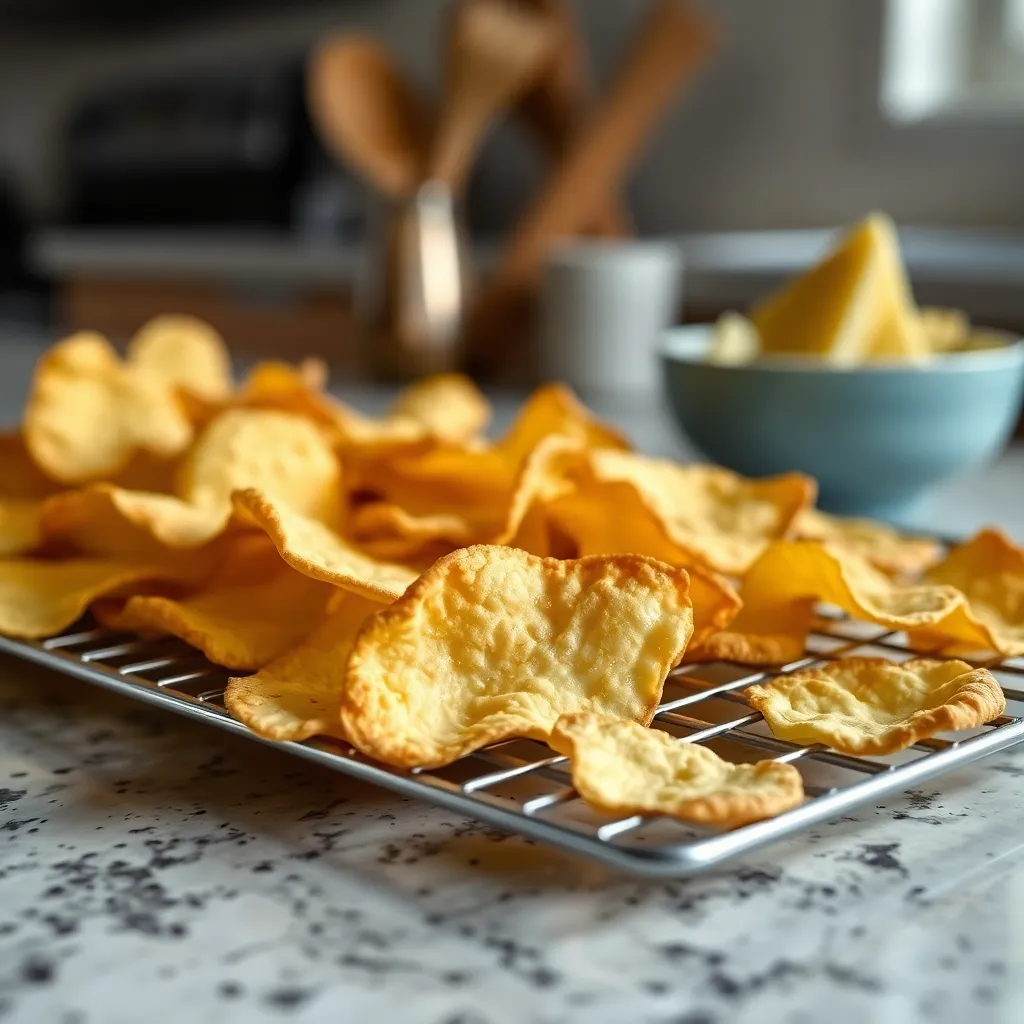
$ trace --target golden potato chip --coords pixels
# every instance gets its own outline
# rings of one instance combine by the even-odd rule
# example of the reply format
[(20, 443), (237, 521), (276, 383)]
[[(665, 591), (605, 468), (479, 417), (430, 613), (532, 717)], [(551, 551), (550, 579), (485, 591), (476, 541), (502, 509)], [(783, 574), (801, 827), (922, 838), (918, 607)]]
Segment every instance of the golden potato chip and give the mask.
[[(558, 384), (539, 388), (528, 398), (504, 437), (492, 446), (479, 441), (443, 444), (404, 452), (394, 448), (382, 457), (361, 458), (361, 467), (350, 482), (353, 488), (371, 492), (380, 500), (400, 507), (410, 515), (420, 517), (442, 513), (469, 514), (469, 510), (486, 506), (492, 519), (507, 505), (516, 480), (530, 454), (548, 437), (557, 436), (578, 442), (586, 448), (628, 447), (628, 442), (614, 430), (595, 418), (575, 397), (570, 390)], [(345, 450), (346, 468), (358, 453)], [(409, 421), (399, 420), (395, 423), (409, 425)]]
[(830, 515), (811, 508), (803, 510), (797, 519), (794, 529), (796, 539), (819, 540), (863, 558), (880, 571), (895, 577), (918, 575), (941, 558), (941, 545), (932, 539), (905, 535), (885, 524), (868, 519), (846, 518)]
[(949, 352), (966, 346), (971, 333), (971, 325), (967, 316), (962, 310), (924, 307), (919, 310), (919, 318), (928, 350), (934, 353)]
[(340, 600), (313, 633), (301, 643), (251, 676), (230, 679), (224, 703), (232, 715), (264, 738), (279, 741), (299, 741), (318, 735), (344, 739), (340, 718), (340, 702), (347, 658), (358, 631), (370, 615), (382, 607), (380, 603), (358, 594), (339, 594)]
[(372, 617), (357, 637), (349, 661), (342, 697), (342, 726), (345, 734), (361, 751), (378, 760), (403, 767), (443, 765), (485, 745), (516, 735), (545, 740), (560, 713), (593, 710), (648, 723), (655, 710), (669, 669), (678, 662), (693, 630), (687, 573), (638, 556), (596, 557), (569, 562), (538, 558), (508, 547), (477, 546), (459, 550), (435, 563), (395, 604)]
[(114, 475), (107, 482), (128, 491), (142, 491), (174, 496), (182, 457), (165, 459), (146, 452), (138, 452), (129, 462), (125, 468)]
[(89, 487), (56, 495), (45, 502), (40, 516), (42, 532), (48, 539), (61, 542), (83, 554), (126, 558), (157, 558), (171, 550), (196, 549), (208, 543), (223, 532), (230, 517), (231, 507), (222, 508), (195, 506), (173, 496), (128, 490), (108, 484), (94, 484)]
[(442, 440), (455, 442), (467, 440), (481, 433), (488, 425), (491, 415), (490, 405), (473, 382), (462, 374), (450, 373), (431, 376), (411, 385), (403, 391), (389, 411), (388, 420), (410, 420), (422, 426), (427, 433)]
[(193, 429), (171, 386), (131, 364), (122, 363), (109, 343), (99, 334), (81, 332), (52, 347), (39, 361), (24, 419), (23, 434), (28, 451), (43, 472), (64, 483), (80, 483), (108, 477), (125, 468), (137, 451), (147, 451), (168, 459), (182, 452), (192, 440)]
[(751, 706), (761, 712), (775, 737), (799, 744), (821, 744), (852, 755), (882, 755), (896, 752), (937, 733), (978, 727), (1002, 715), (1005, 709), (1005, 698), (998, 684), (986, 669), (973, 669), (966, 662), (914, 659), (901, 663), (875, 658), (848, 658), (773, 679), (768, 683), (747, 688), (746, 697)]
[(187, 571), (168, 565), (143, 565), (105, 559), (79, 559), (63, 561), (47, 561), (27, 559), (5, 559), (0, 562), (0, 633), (18, 637), (40, 638), (58, 633), (77, 620), (94, 600), (131, 587), (154, 582), (180, 582), (187, 577)]
[(233, 497), (235, 507), (249, 516), (269, 536), (286, 562), (302, 574), (378, 600), (390, 601), (400, 596), (418, 575), (415, 571), (401, 565), (378, 561), (354, 548), (323, 523), (302, 514), (282, 502), (277, 502), (253, 488), (235, 493)]
[(954, 587), (966, 597), (967, 604), (948, 620), (909, 631), (911, 644), (921, 649), (935, 649), (959, 643), (992, 650), (1009, 657), (1024, 655), (1024, 551), (998, 530), (984, 529), (968, 542), (953, 548), (944, 561), (929, 571), (926, 578), (930, 583)]
[(749, 480), (721, 467), (705, 465), (684, 465), (625, 452), (598, 450), (590, 454), (590, 470), (597, 481), (625, 483), (633, 487), (660, 524), (669, 539), (698, 562), (727, 575), (742, 575), (771, 540), (785, 535), (800, 512), (813, 503), (816, 488), (812, 479), (796, 473), (760, 480)]
[(244, 379), (235, 401), (238, 406), (272, 410), (303, 416), (329, 431), (336, 431), (346, 412), (333, 397), (323, 391), (327, 376), (326, 366), (320, 360), (305, 360), (297, 365), (274, 361), (258, 363)]
[(189, 315), (162, 315), (150, 320), (132, 336), (126, 347), (126, 358), (129, 363), (173, 387), (177, 387), (188, 394), (209, 402), (226, 401), (233, 387), (230, 359), (222, 338), (215, 329), (203, 321)]
[(32, 500), (0, 498), (0, 557), (9, 557), (24, 554), (40, 546), (43, 539), (40, 527), (40, 502)]
[(27, 450), (21, 431), (0, 433), (0, 497), (25, 500), (34, 499), (42, 499), (60, 491), (63, 485), (45, 474), (35, 462)]
[(692, 556), (669, 540), (658, 521), (631, 485), (617, 482), (605, 483), (586, 481), (580, 488), (558, 496), (546, 503), (544, 510), (561, 535), (571, 540), (575, 556), (626, 554), (644, 555), (677, 567), (686, 568), (690, 576), (690, 596), (693, 607), (694, 629), (688, 652), (711, 635), (725, 629), (736, 616), (742, 603), (727, 579), (695, 562)]
[(776, 541), (771, 544), (746, 574), (739, 593), (744, 605), (728, 630), (708, 638), (687, 653), (687, 660), (729, 660), (749, 664), (784, 664), (801, 657), (816, 603), (821, 602), (838, 606), (852, 616), (899, 631), (951, 620), (965, 605), (963, 596), (954, 587), (929, 584), (900, 586), (856, 556), (813, 541)]
[(506, 434), (496, 445), (497, 453), (509, 464), (517, 468), (544, 437), (555, 434), (579, 440), (588, 448), (630, 449), (630, 443), (620, 432), (598, 419), (580, 402), (569, 388), (559, 384), (549, 384), (536, 389), (525, 402)]
[(334, 588), (294, 571), (278, 558), (279, 569), (257, 583), (211, 586), (194, 595), (179, 599), (160, 596), (132, 596), (117, 614), (107, 613), (105, 622), (114, 628), (135, 632), (177, 636), (202, 652), (213, 662), (235, 670), (259, 669), (297, 645), (311, 633), (322, 619)]
[(340, 466), (332, 447), (315, 425), (303, 417), (274, 410), (237, 408), (227, 410), (215, 418), (201, 434), (183, 466), (180, 481), (180, 494), (190, 505), (219, 511), (229, 507), (233, 491), (251, 487), (258, 489), (273, 500), (286, 503), (297, 512), (330, 523), (337, 520), (341, 498)]
[(596, 714), (585, 712), (560, 716), (552, 731), (549, 745), (571, 759), (573, 787), (594, 810), (619, 817), (641, 814), (660, 814), (703, 824), (731, 828), (777, 815), (802, 803), (804, 796), (801, 774), (791, 765), (768, 760), (750, 764), (732, 764), (702, 745), (677, 740), (664, 731)]
[[(508, 490), (489, 500), (447, 502), (440, 496), (434, 503), (435, 511), (417, 514), (389, 502), (374, 502), (354, 510), (348, 529), (360, 545), (390, 542), (402, 558), (415, 556), (428, 546), (440, 541), (455, 546), (466, 546), (476, 543), (521, 545), (528, 540), (533, 546), (546, 545), (546, 524), (542, 518), (529, 518), (534, 505), (548, 503), (571, 487), (567, 476), (584, 451), (579, 441), (561, 435), (553, 435), (542, 440), (528, 455), (514, 477)], [(407, 542), (404, 548), (397, 543), (400, 538)]]

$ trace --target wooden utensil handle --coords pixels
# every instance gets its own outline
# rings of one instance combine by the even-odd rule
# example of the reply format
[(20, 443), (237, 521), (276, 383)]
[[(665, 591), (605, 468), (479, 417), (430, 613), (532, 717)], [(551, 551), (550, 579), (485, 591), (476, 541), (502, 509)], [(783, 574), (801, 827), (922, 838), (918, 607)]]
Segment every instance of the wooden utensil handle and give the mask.
[(692, 73), (713, 47), (713, 34), (708, 22), (679, 0), (661, 0), (642, 28), (604, 105), (592, 118), (545, 189), (525, 215), (500, 262), (490, 289), (482, 301), (487, 305), (501, 302), (501, 296), (531, 287), (538, 279), (546, 247), (555, 238), (579, 232), (589, 214), (613, 193), (634, 154), (659, 114), (665, 109), (681, 79)]
[[(568, 0), (517, 0), (524, 6), (540, 11), (557, 20), (561, 30), (557, 49), (544, 74), (520, 101), (519, 109), (549, 155), (557, 161), (561, 160), (569, 150), (586, 118), (589, 90), (585, 54)], [(617, 237), (632, 233), (632, 219), (626, 206), (614, 196), (596, 209), (584, 227), (589, 234), (606, 237)]]

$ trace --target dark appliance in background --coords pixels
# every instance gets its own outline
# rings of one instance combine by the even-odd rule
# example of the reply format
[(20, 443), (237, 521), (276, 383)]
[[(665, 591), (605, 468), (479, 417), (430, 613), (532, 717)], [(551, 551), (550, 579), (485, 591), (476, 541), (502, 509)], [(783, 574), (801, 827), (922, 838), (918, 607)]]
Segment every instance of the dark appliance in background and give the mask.
[(210, 226), (285, 228), (292, 222), (294, 197), (315, 159), (316, 147), (305, 112), (300, 61), (290, 66), (212, 74), (183, 73), (160, 83), (131, 82), (89, 98), (73, 117), (65, 139), (69, 207), (66, 220), (77, 225)]

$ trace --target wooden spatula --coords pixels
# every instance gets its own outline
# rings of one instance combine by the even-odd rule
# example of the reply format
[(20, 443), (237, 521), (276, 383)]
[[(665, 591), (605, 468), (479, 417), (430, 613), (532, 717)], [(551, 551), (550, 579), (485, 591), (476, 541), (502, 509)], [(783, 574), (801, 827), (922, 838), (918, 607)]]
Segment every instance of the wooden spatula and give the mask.
[(444, 183), (456, 193), (461, 192), (472, 163), (492, 118), (511, 104), (528, 87), (551, 57), (558, 41), (558, 26), (552, 19), (504, 0), (469, 0), (457, 8), (451, 21), (442, 107), (428, 161), (427, 177)]
[(628, 52), (613, 87), (555, 173), (523, 217), (500, 260), (495, 275), (473, 311), (472, 333), (476, 359), (483, 369), (497, 357), (502, 325), (520, 320), (516, 313), (538, 282), (547, 248), (555, 239), (579, 234), (593, 213), (613, 193), (656, 119), (667, 107), (681, 81), (694, 72), (713, 50), (714, 37), (710, 24), (682, 0), (659, 0)]
[(407, 198), (418, 185), (424, 176), (430, 124), (429, 114), (386, 51), (371, 38), (343, 34), (326, 41), (315, 50), (308, 62), (306, 80), (307, 100), (312, 121), (328, 149), (364, 176), (374, 188), (391, 198)]
[[(558, 162), (566, 155), (585, 123), (591, 104), (589, 77), (585, 51), (569, 0), (516, 0), (522, 7), (542, 12), (559, 25), (559, 41), (547, 66), (541, 75), (519, 100), (517, 107), (551, 157)], [(631, 232), (633, 219), (622, 202), (611, 199), (597, 209), (585, 229), (590, 234), (608, 237), (622, 236)]]

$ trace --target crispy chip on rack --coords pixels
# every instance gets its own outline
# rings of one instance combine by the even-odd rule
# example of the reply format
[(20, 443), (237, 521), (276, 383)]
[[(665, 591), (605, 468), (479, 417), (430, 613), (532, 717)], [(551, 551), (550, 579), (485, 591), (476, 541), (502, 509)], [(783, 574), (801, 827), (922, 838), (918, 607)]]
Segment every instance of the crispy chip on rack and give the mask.
[[(502, 518), (524, 465), (542, 442), (555, 437), (577, 442), (585, 448), (606, 446), (627, 447), (626, 439), (591, 415), (567, 388), (552, 385), (539, 388), (529, 397), (504, 437), (492, 446), (475, 439), (458, 444), (447, 443), (416, 451), (359, 458), (358, 450), (354, 453), (359, 470), (351, 486), (372, 492), (384, 505), (401, 508), (407, 516), (424, 519), (441, 513), (466, 519), (486, 518), (492, 522)], [(388, 511), (392, 524), (398, 518)]]
[(475, 544), (511, 544), (518, 547), (538, 544), (530, 529), (535, 524), (527, 521), (535, 504), (550, 502), (570, 487), (567, 475), (583, 453), (581, 441), (553, 434), (541, 440), (528, 455), (501, 497), (479, 502), (455, 501), (446, 506), (442, 497), (434, 501), (434, 511), (416, 514), (398, 505), (386, 502), (370, 503), (355, 511), (348, 528), (354, 539), (372, 551), (383, 542), (399, 557), (413, 557), (434, 542), (445, 542), (454, 547)]
[(233, 497), (236, 509), (248, 516), (269, 536), (286, 562), (305, 575), (378, 600), (391, 601), (403, 594), (418, 574), (406, 566), (379, 561), (361, 552), (324, 524), (315, 519), (303, 515), (282, 502), (276, 502), (254, 488), (236, 492)]
[(200, 650), (213, 662), (235, 670), (259, 669), (291, 649), (307, 637), (322, 618), (333, 590), (329, 585), (300, 574), (278, 559), (279, 569), (258, 582), (242, 584), (213, 584), (196, 594), (181, 599), (144, 595), (132, 596), (118, 613), (106, 613), (105, 624), (115, 629), (178, 637)]
[(180, 583), (188, 580), (192, 572), (188, 567), (136, 564), (104, 559), (81, 559), (61, 561), (32, 560), (27, 558), (0, 560), (0, 632), (12, 636), (37, 638), (56, 634), (77, 620), (94, 600), (134, 586), (153, 583)]
[(99, 334), (84, 332), (74, 335), (50, 349), (38, 362), (23, 425), (25, 443), (34, 460), (47, 474), (64, 483), (80, 483), (111, 476), (126, 467), (136, 453), (143, 450), (168, 459), (182, 452), (192, 440), (193, 428), (171, 386), (163, 380), (121, 360), (106, 340)]
[(173, 387), (177, 387), (188, 394), (208, 402), (224, 401), (230, 396), (233, 385), (231, 363), (222, 338), (216, 330), (202, 320), (188, 315), (163, 315), (151, 319), (132, 336), (126, 347), (126, 358), (129, 363)]
[(543, 438), (554, 435), (576, 439), (591, 449), (630, 449), (630, 443), (620, 432), (597, 418), (582, 404), (571, 390), (563, 385), (549, 384), (536, 389), (525, 402), (506, 434), (496, 445), (497, 452), (510, 466), (519, 466)]
[(225, 697), (225, 705), (230, 713), (262, 737), (279, 741), (297, 741), (320, 735), (343, 739), (340, 717), (340, 704), (346, 661), (356, 634), (367, 618), (381, 607), (380, 603), (358, 594), (338, 594), (334, 607), (311, 635), (300, 644), (253, 675), (230, 680)]
[(588, 805), (601, 812), (619, 817), (637, 814), (659, 814), (708, 825), (732, 828), (776, 815), (801, 804), (804, 797), (801, 775), (794, 766), (767, 760), (751, 764), (731, 764), (706, 747), (677, 740), (664, 731), (592, 713), (564, 714), (555, 724), (549, 742), (554, 749), (571, 758), (573, 786)]
[(881, 755), (893, 753), (940, 732), (976, 728), (998, 717), (1005, 711), (1005, 699), (999, 684), (986, 669), (974, 669), (965, 662), (914, 659), (899, 663), (877, 658), (847, 658), (772, 679), (769, 683), (751, 687), (745, 692), (750, 705), (761, 712), (775, 737), (799, 744), (822, 743), (838, 751), (855, 755)]
[(711, 636), (687, 653), (688, 660), (730, 660), (748, 664), (786, 664), (802, 656), (816, 603), (821, 602), (838, 606), (853, 617), (898, 630), (951, 621), (962, 612), (965, 602), (962, 594), (953, 587), (929, 583), (901, 586), (851, 553), (812, 541), (774, 541), (748, 571), (739, 592), (744, 606), (726, 631)]
[(727, 575), (742, 576), (771, 540), (785, 535), (798, 515), (813, 503), (816, 487), (812, 479), (797, 473), (761, 480), (749, 480), (721, 467), (705, 465), (684, 465), (625, 452), (601, 450), (590, 453), (590, 470), (595, 479), (606, 483), (617, 482), (632, 486), (660, 524), (668, 539), (704, 565)]
[(807, 509), (798, 516), (795, 526), (796, 539), (819, 540), (863, 558), (876, 568), (895, 577), (918, 575), (941, 558), (942, 546), (933, 539), (906, 535), (885, 524), (867, 519), (847, 518), (830, 515), (815, 509)]
[(388, 418), (392, 420), (407, 420), (421, 425), (427, 433), (442, 440), (458, 442), (468, 440), (480, 434), (487, 426), (491, 417), (490, 405), (474, 383), (463, 374), (447, 373), (427, 377), (407, 387), (400, 395), (389, 411)]
[(21, 431), (0, 433), (0, 497), (15, 499), (34, 500), (45, 498), (61, 490), (63, 485), (45, 474), (33, 459), (26, 447)]
[(998, 530), (984, 529), (968, 542), (953, 549), (944, 561), (927, 574), (928, 582), (956, 587), (967, 598), (967, 606), (948, 621), (909, 632), (911, 644), (921, 649), (935, 649), (957, 643), (993, 650), (1005, 656), (1024, 656), (1024, 550)]
[(687, 573), (649, 559), (625, 555), (566, 561), (538, 558), (509, 547), (478, 546), (460, 550), (436, 562), (398, 602), (374, 616), (359, 634), (350, 657), (342, 698), (342, 724), (346, 735), (364, 754), (403, 767), (444, 765), (480, 747), (515, 735), (544, 739), (561, 713), (594, 710), (647, 723), (653, 717), (668, 671), (678, 662), (693, 630)]
[(25, 554), (40, 546), (43, 540), (40, 525), (41, 504), (35, 500), (0, 497), (0, 557), (5, 558)]
[(287, 504), (297, 512), (328, 523), (337, 521), (341, 496), (341, 473), (339, 463), (330, 443), (311, 421), (300, 416), (272, 410), (238, 408), (224, 411), (206, 427), (183, 465), (179, 483), (180, 494), (189, 503), (200, 508), (219, 511), (229, 508), (232, 492), (246, 488), (257, 488), (269, 498)]
[(63, 542), (82, 554), (128, 558), (154, 558), (173, 550), (196, 549), (208, 543), (223, 531), (230, 516), (230, 506), (220, 508), (194, 506), (174, 496), (125, 489), (108, 484), (95, 484), (85, 488), (56, 495), (43, 504), (41, 516), (42, 532), (48, 539)]
[(693, 606), (694, 630), (687, 654), (711, 635), (725, 629), (736, 616), (742, 603), (727, 579), (695, 562), (692, 556), (668, 539), (654, 515), (642, 501), (634, 487), (627, 484), (584, 481), (580, 487), (545, 502), (545, 513), (558, 531), (571, 541), (575, 556), (623, 554), (644, 555), (677, 567), (687, 568), (691, 578), (690, 595)]

